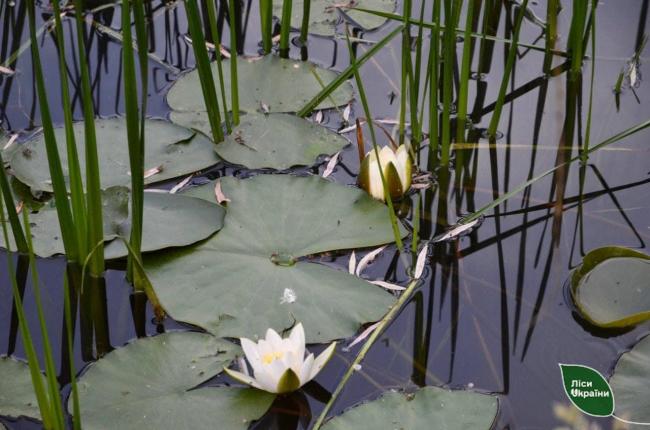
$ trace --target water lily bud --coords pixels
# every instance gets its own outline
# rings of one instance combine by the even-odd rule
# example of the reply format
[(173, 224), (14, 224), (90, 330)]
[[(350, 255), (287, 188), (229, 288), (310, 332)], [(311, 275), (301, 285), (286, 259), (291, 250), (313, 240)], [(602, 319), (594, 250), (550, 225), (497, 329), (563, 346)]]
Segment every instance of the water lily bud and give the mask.
[(244, 373), (225, 368), (225, 372), (230, 376), (243, 383), (267, 392), (280, 394), (295, 391), (315, 377), (325, 365), (334, 353), (336, 342), (331, 343), (316, 359), (311, 352), (306, 358), (305, 336), (303, 326), (299, 323), (294, 328), (288, 338), (283, 339), (274, 329), (268, 329), (265, 338), (256, 343), (246, 338), (241, 338), (241, 345), (247, 359), (253, 371), (252, 377)]
[(399, 199), (409, 190), (411, 183), (411, 173), (412, 165), (406, 145), (400, 145), (396, 151), (388, 146), (383, 147), (379, 152), (379, 160), (376, 155), (374, 149), (368, 152), (362, 161), (358, 178), (358, 183), (360, 187), (366, 191), (374, 198), (378, 200), (385, 201), (384, 189), (379, 169), (380, 164), (388, 189), (388, 191), (392, 199)]

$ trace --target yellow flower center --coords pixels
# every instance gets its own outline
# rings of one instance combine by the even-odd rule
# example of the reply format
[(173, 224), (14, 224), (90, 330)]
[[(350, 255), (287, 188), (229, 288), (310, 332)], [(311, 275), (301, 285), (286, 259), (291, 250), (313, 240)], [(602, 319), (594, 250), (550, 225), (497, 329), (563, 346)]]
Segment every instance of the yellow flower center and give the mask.
[(280, 351), (275, 351), (263, 355), (262, 358), (262, 363), (266, 365), (270, 364), (276, 360), (280, 359), (284, 356), (284, 352)]

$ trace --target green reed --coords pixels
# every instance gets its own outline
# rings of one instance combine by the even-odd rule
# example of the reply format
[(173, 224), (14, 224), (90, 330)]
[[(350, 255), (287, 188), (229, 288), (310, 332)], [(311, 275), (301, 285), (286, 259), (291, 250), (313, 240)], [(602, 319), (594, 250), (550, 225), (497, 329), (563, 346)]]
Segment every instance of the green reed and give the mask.
[[(238, 85), (237, 66), (237, 62), (238, 50), (236, 16), (235, 0), (229, 0), (229, 21), (230, 33), (231, 55), (230, 61), (231, 71), (231, 100), (233, 120), (234, 125), (239, 125), (240, 122)], [(224, 103), (224, 112), (227, 117), (227, 111)], [(220, 57), (220, 52), (217, 50), (216, 55)], [(220, 76), (221, 81), (223, 86), (223, 78)]]
[(279, 46), (279, 52), (281, 57), (287, 58), (289, 57), (291, 24), (292, 4), (292, 0), (283, 0), (282, 10), (281, 25), (280, 39)]
[(199, 75), (202, 91), (211, 128), (213, 140), (218, 143), (223, 141), (224, 137), (223, 131), (221, 125), (221, 114), (217, 97), (213, 76), (206, 46), (204, 42), (205, 38), (201, 26), (201, 20), (198, 7), (196, 0), (187, 0), (186, 3), (187, 18), (191, 36), (193, 41), (192, 45), (195, 56), (197, 68)]
[(272, 50), (273, 16), (273, 0), (259, 0), (260, 20), (261, 31), (262, 39), (262, 45), (264, 54), (270, 54)]
[[(460, 142), (464, 141), (464, 138), (467, 121), (468, 94), (471, 63), (472, 45), (473, 41), (471, 37), (472, 28), (472, 24), (474, 17), (474, 8), (475, 4), (469, 1), (466, 14), (465, 31), (463, 35), (463, 43), (462, 62), (460, 74), (460, 82), (457, 106), (456, 141)], [(479, 8), (477, 15), (481, 12)]]
[[(220, 52), (221, 46), (220, 36), (218, 30), (216, 13), (216, 9), (214, 1), (210, 0), (206, 2), (207, 4), (207, 8), (210, 31), (215, 48), (215, 56), (217, 67), (218, 77), (220, 85), (221, 100), (225, 114), (225, 123), (228, 134), (232, 132), (232, 126), (228, 113), (228, 106), (226, 98), (222, 61)], [(231, 47), (231, 59), (233, 55), (236, 57), (237, 53), (233, 53)], [(236, 61), (235, 57), (230, 61)], [(236, 75), (236, 63), (235, 65), (235, 77)], [(237, 100), (238, 98), (238, 92), (237, 94)]]
[(303, 0), (303, 14), (301, 26), (300, 39), (303, 44), (307, 43), (309, 29), (309, 25), (311, 5), (311, 0)]

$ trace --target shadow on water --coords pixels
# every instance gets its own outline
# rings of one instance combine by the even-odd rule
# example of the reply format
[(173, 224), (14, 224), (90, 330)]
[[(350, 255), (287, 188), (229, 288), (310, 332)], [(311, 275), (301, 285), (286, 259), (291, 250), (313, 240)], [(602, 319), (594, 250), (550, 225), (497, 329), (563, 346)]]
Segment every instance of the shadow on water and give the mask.
[[(556, 363), (573, 362), (592, 366), (609, 375), (616, 357), (648, 329), (646, 325), (627, 331), (600, 331), (581, 320), (567, 301), (564, 287), (569, 273), (590, 249), (611, 243), (648, 251), (648, 150), (643, 138), (635, 135), (618, 145), (593, 154), (586, 165), (561, 168), (487, 214), (480, 227), (453, 241), (432, 244), (421, 287), (375, 346), (332, 410), (335, 414), (360, 401), (374, 398), (388, 388), (433, 385), (473, 389), (500, 394), (501, 408), (496, 428), (552, 428), (559, 425), (552, 413), (553, 404), (566, 402)], [(412, 194), (410, 208), (421, 205), (419, 240), (431, 240), (463, 217), (547, 168), (575, 156), (585, 137), (583, 120), (589, 95), (582, 90), (591, 78), (587, 66), (583, 75), (571, 76), (566, 58), (520, 48), (497, 139), (485, 139), (483, 133), (493, 111), (507, 51), (503, 45), (484, 38), (472, 44), (474, 63), (470, 82), (471, 122), (463, 141), (456, 141), (452, 167), (434, 170), (436, 182), (422, 194)], [(650, 90), (643, 83), (635, 90), (642, 104), (625, 92), (617, 114), (611, 89), (625, 60), (641, 45), (646, 29), (648, 1), (637, 1), (623, 9), (614, 2), (603, 2), (598, 8), (598, 22), (596, 70), (592, 140), (596, 142), (642, 120)], [(144, 296), (131, 290), (118, 263), (91, 292), (82, 295), (77, 309), (91, 309), (92, 318), (82, 311), (76, 322), (74, 350), (78, 368), (135, 338), (186, 327), (169, 319), (158, 325)], [(17, 0), (15, 6), (0, 3), (0, 65), (21, 51), (12, 66), (15, 75), (0, 75), (0, 127), (28, 135), (40, 124), (26, 36), (25, 2)], [(150, 22), (149, 57), (149, 116), (167, 117), (166, 92), (182, 72), (195, 66), (181, 3), (153, 1), (146, 6)], [(104, 117), (123, 114), (121, 63), (120, 14), (110, 7), (94, 14), (86, 29), (93, 92), (98, 113)], [(297, 393), (277, 400), (268, 415), (252, 426), (256, 429), (308, 429), (313, 416), (317, 416), (360, 346), (340, 350), (316, 380)], [(395, 41), (368, 62), (362, 71), (374, 115), (387, 119), (399, 118), (400, 41)], [(48, 325), (52, 337), (62, 385), (70, 381), (64, 352), (62, 279), (66, 268), (63, 258), (39, 260)], [(350, 61), (344, 39), (311, 36), (307, 46), (293, 46), (289, 55), (341, 71)], [(0, 353), (25, 357), (4, 263), (0, 272)], [(510, 2), (473, 0), (484, 12), (472, 21), (476, 31), (509, 37), (516, 9)], [(260, 49), (257, 1), (235, 2), (239, 54), (257, 55)], [(367, 270), (367, 277), (402, 284), (408, 280), (407, 268), (395, 249), (389, 246)], [(56, 38), (47, 30), (52, 16), (45, 1), (41, 6), (39, 41), (50, 81), (58, 80)], [(354, 184), (359, 165), (355, 147), (347, 147), (333, 176), (339, 183)], [(26, 259), (17, 256), (18, 281), (28, 314), (36, 320)], [(81, 121), (78, 63), (73, 49), (68, 49), (68, 78), (72, 84), (75, 118)], [(230, 46), (228, 2), (218, 2), (217, 23), (223, 45)], [(193, 183), (228, 174), (247, 176), (247, 172), (220, 165), (194, 178)], [(355, 31), (354, 37), (375, 42), (395, 27), (389, 23), (375, 32)], [(520, 37), (529, 44), (542, 40), (539, 26), (527, 22)], [(346, 126), (337, 111), (324, 112), (323, 124), (335, 130)], [(76, 29), (68, 16), (63, 20), (67, 44), (73, 44)], [(569, 10), (558, 14), (558, 35), (567, 34)], [(12, 429), (30, 429), (38, 426), (26, 420), (4, 421)], [(326, 264), (345, 269), (348, 255), (336, 255)], [(61, 104), (59, 90), (55, 84), (48, 89), (52, 105)], [(369, 46), (356, 41), (352, 49), (362, 54)], [(53, 109), (54, 121), (63, 124), (62, 111)], [(539, 2), (534, 11), (546, 11), (546, 2)], [(351, 112), (362, 113), (361, 106), (354, 102)], [(406, 221), (415, 222), (412, 208)], [(555, 48), (555, 37), (545, 41)], [(636, 24), (636, 31), (621, 31)], [(609, 421), (598, 420), (605, 429)]]

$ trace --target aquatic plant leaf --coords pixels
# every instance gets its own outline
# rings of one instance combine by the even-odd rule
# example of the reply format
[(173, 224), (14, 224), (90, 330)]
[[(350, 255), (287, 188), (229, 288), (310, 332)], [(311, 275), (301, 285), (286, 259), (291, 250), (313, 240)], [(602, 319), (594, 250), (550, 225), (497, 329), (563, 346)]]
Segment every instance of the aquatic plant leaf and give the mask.
[[(147, 146), (145, 156), (145, 170), (161, 167), (160, 172), (147, 178), (144, 183), (149, 184), (170, 179), (212, 166), (219, 161), (213, 150), (213, 143), (203, 135), (165, 121), (155, 120), (145, 120), (145, 131), (147, 138)], [(117, 185), (131, 186), (129, 157), (126, 139), (126, 121), (122, 118), (96, 119), (97, 140), (99, 155), (101, 184), (104, 189)], [(38, 190), (51, 192), (52, 188), (43, 136), (40, 134), (33, 139), (19, 146), (20, 150), (12, 151), (12, 155), (8, 162), (18, 179), (28, 185), (33, 191)], [(64, 172), (67, 179), (68, 172), (65, 133), (64, 128), (57, 128), (55, 132)], [(84, 149), (84, 124), (79, 122), (74, 124), (74, 130), (82, 171), (85, 167)]]
[[(385, 18), (375, 15), (354, 10), (351, 6), (374, 10), (389, 13), (395, 11), (396, 5), (396, 0), (311, 0), (309, 29), (309, 33), (325, 36), (331, 36), (335, 34), (336, 30), (336, 26), (341, 20), (341, 13), (345, 14), (349, 18), (360, 27), (366, 30), (371, 30), (380, 26), (386, 22)], [(294, 0), (292, 8), (291, 26), (295, 28), (301, 28), (304, 0)], [(282, 17), (282, 2), (274, 3), (274, 16)]]
[(589, 415), (603, 417), (610, 416), (614, 410), (614, 398), (611, 387), (599, 371), (588, 366), (573, 364), (559, 364), (561, 371), (565, 393), (572, 403), (581, 411)]
[[(297, 177), (286, 175), (260, 175), (246, 180), (229, 177), (220, 179), (223, 191), (230, 199), (222, 231), (208, 240), (193, 247), (145, 257), (145, 267), (163, 307), (175, 319), (195, 324), (219, 336), (256, 338), (263, 335), (269, 326), (279, 332), (292, 326), (296, 320), (303, 323), (308, 342), (324, 342), (353, 335), (363, 323), (379, 320), (395, 298), (380, 288), (343, 271), (312, 262), (309, 256), (328, 251), (375, 246), (393, 241), (392, 229), (386, 206), (375, 201), (361, 190), (334, 184), (319, 177)], [(189, 190), (187, 194), (202, 197), (214, 202), (214, 183)], [(288, 302), (282, 298), (287, 287), (295, 293), (295, 300)]]
[[(250, 422), (262, 416), (272, 403), (274, 396), (258, 390), (227, 387), (197, 387), (222, 371), (235, 356), (240, 349), (232, 344), (204, 333), (188, 332), (172, 332), (153, 337), (140, 339), (113, 351), (89, 366), (78, 382), (82, 424), (85, 429), (106, 429), (108, 424), (110, 428), (126, 430), (133, 429), (193, 429), (214, 428), (218, 422), (218, 429), (231, 430), (248, 428)], [(72, 400), (67, 407), (72, 410)]]
[(627, 428), (634, 430), (647, 429), (650, 424), (650, 386), (648, 382), (650, 378), (650, 335), (642, 339), (629, 351), (622, 354), (615, 367), (614, 372), (609, 382), (614, 392), (616, 403), (614, 415), (625, 420), (646, 425), (631, 425)]
[[(206, 238), (221, 228), (225, 211), (221, 206), (198, 198), (176, 194), (145, 192), (144, 197), (142, 252), (150, 252), (172, 247), (178, 247), (190, 245)], [(115, 259), (125, 257), (128, 253), (125, 245), (117, 236), (129, 239), (131, 226), (130, 218), (131, 214), (129, 207), (131, 201), (127, 187), (111, 187), (103, 192), (105, 259)], [(55, 202), (51, 201), (37, 213), (30, 215), (31, 229), (35, 254), (43, 258), (64, 253)], [(0, 238), (0, 246), (4, 247), (4, 239)], [(12, 241), (12, 250), (16, 246)]]
[[(36, 396), (35, 396), (29, 367), (27, 363), (5, 356), (0, 356), (0, 415), (15, 418), (22, 416), (40, 420), (41, 417)], [(45, 377), (43, 374), (43, 385), (47, 386)]]
[(632, 326), (650, 319), (650, 284), (648, 280), (650, 276), (650, 256), (630, 249), (621, 247), (610, 246), (593, 250), (586, 255), (581, 265), (572, 273), (571, 286), (572, 297), (582, 317), (597, 326), (607, 328), (618, 328)]
[(463, 390), (453, 391), (431, 386), (420, 388), (416, 393), (408, 394), (393, 391), (387, 392), (375, 400), (352, 407), (329, 421), (323, 426), (323, 430), (361, 430), (365, 429), (382, 430), (407, 429), (421, 429), (432, 428), (433, 422), (436, 430), (460, 430), (464, 429), (485, 430), (491, 429), (498, 412), (498, 399), (494, 396)]
[[(272, 54), (261, 58), (250, 59), (238, 58), (238, 80), (248, 84), (239, 86), (239, 109), (248, 112), (262, 112), (262, 105), (267, 105), (270, 113), (296, 112), (321, 91), (323, 87), (314, 74), (315, 72), (325, 86), (338, 76), (335, 72), (320, 68), (310, 63), (280, 58)], [(206, 112), (198, 71), (196, 69), (184, 75), (173, 85), (168, 94), (167, 100), (172, 110), (182, 112)], [(343, 105), (349, 102), (353, 96), (351, 83), (344, 83), (334, 93), (317, 108), (322, 109)], [(230, 98), (230, 73), (229, 60), (224, 60), (222, 64), (227, 98)], [(213, 73), (217, 73), (216, 64), (212, 63)]]
[[(295, 166), (304, 166), (313, 165), (319, 156), (325, 154), (329, 155), (337, 152), (350, 143), (348, 140), (326, 128), (289, 114), (274, 114), (266, 115), (253, 113), (242, 116), (240, 125), (234, 128), (232, 134), (226, 136), (225, 141), (215, 146), (215, 151), (223, 160), (252, 169), (272, 168), (278, 170), (285, 170)], [(207, 112), (172, 112), (170, 119), (180, 125), (200, 131), (208, 136), (212, 135)]]

